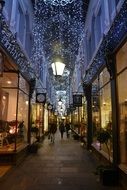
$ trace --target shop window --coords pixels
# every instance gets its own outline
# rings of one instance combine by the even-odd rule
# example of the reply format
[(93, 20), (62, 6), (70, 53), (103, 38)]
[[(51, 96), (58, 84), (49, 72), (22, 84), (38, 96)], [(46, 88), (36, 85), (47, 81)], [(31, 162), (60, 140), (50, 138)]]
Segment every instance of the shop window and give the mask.
[(81, 133), (80, 131), (81, 136), (82, 136), (86, 138), (87, 138), (87, 102), (85, 97), (83, 97), (83, 101), (81, 102), (83, 102), (82, 107), (81, 120)]
[(124, 45), (119, 51), (116, 56), (117, 66), (117, 73), (121, 72), (126, 66), (127, 68), (127, 41)]
[(127, 41), (123, 46), (118, 52), (116, 55), (116, 63), (117, 71), (118, 77), (117, 75), (118, 92), (118, 96), (119, 114), (118, 122), (119, 126), (119, 135), (120, 159), (120, 167), (121, 165), (123, 169), (127, 170), (127, 90), (126, 86), (127, 82), (127, 47)]
[(43, 104), (39, 103), (32, 103), (32, 110), (31, 114), (32, 112), (31, 129), (31, 143), (35, 142), (35, 141), (39, 140), (40, 136), (41, 138), (44, 132), (44, 109)]
[[(111, 137), (112, 137), (112, 115), (111, 102), (111, 90), (110, 83), (109, 83), (106, 85), (101, 89), (100, 90), (100, 105), (101, 121), (101, 128), (109, 132)], [(108, 141), (108, 145), (110, 150), (110, 154), (112, 157), (112, 138)], [(108, 154), (106, 145), (104, 144), (102, 145), (101, 146), (101, 150), (102, 150)]]
[(29, 85), (27, 81), (20, 75), (19, 78), (19, 88), (24, 92), (27, 94), (29, 94)]
[[(27, 95), (23, 92), (20, 90), (19, 89), (18, 102), (18, 113), (17, 117), (18, 119), (18, 123), (19, 123), (21, 127), (18, 129), (18, 133), (17, 138), (18, 142), (22, 142), (27, 143), (27, 137), (28, 121), (28, 105), (29, 99), (28, 95)], [(22, 126), (21, 124), (22, 122)]]
[(96, 138), (97, 134), (100, 129), (100, 104), (99, 100), (100, 102), (99, 95), (99, 83), (98, 78), (93, 82), (92, 87), (92, 121), (93, 137), (93, 142), (95, 141), (96, 143)]
[(92, 120), (93, 134), (94, 140), (96, 137), (97, 133), (100, 129), (100, 115), (99, 100), (99, 96), (93, 96), (92, 99)]
[(105, 84), (109, 82), (110, 78), (110, 75), (108, 71), (107, 72), (107, 68), (106, 68), (100, 73), (99, 80), (99, 86), (100, 88), (105, 85)]
[(4, 72), (3, 75), (2, 79), (1, 77), (2, 81), (2, 86), (5, 88), (17, 88), (18, 84), (18, 77), (17, 73)]
[[(108, 155), (108, 151), (105, 145), (103, 144), (102, 146), (97, 140), (97, 135), (100, 130), (103, 129), (109, 132), (111, 137), (112, 137), (112, 118), (111, 99), (111, 89), (109, 79), (110, 81), (109, 73), (108, 75), (107, 69), (104, 69), (100, 74), (98, 79), (95, 80), (93, 84), (92, 97), (92, 118), (93, 124), (92, 122), (93, 132), (93, 143), (97, 149), (103, 151), (103, 154), (104, 152), (105, 156)], [(108, 145), (110, 149), (110, 154), (112, 157), (112, 138), (108, 141)]]
[[(101, 117), (101, 126), (103, 129), (107, 129), (109, 127), (109, 123), (110, 124), (112, 119), (111, 118), (111, 96), (110, 83), (109, 83), (100, 90), (100, 101)], [(108, 129), (111, 130), (111, 128)]]
[[(120, 74), (117, 78), (118, 84), (118, 93), (119, 109), (119, 131), (120, 129), (119, 133), (120, 151), (120, 164), (125, 166), (127, 170), (127, 90), (126, 86), (127, 82), (127, 68), (125, 71)], [(120, 63), (121, 65), (121, 62)]]
[(15, 150), (15, 151), (22, 147), (27, 142), (27, 138), (28, 118), (28, 94), (18, 88), (20, 86), (21, 88), (21, 84), (19, 84), (19, 75), (20, 74), (16, 73), (4, 72), (6, 73), (3, 73), (2, 81), (0, 91), (0, 140), (0, 152), (10, 152)]

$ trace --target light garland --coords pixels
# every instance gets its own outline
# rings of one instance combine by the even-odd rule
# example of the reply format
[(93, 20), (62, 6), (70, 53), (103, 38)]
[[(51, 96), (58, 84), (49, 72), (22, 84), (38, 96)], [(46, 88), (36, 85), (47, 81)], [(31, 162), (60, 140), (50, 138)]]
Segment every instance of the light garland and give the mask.
[(56, 6), (66, 6), (66, 5), (71, 3), (75, 0), (45, 0), (43, 1), (47, 4), (50, 4)]
[[(49, 68), (49, 72), (51, 72), (51, 65), (56, 58), (60, 57), (66, 66), (63, 73), (62, 77), (56, 79), (51, 73), (47, 80), (48, 86), (50, 89), (50, 85), (54, 87), (54, 95), (56, 91), (64, 90), (69, 94), (69, 79), (73, 71), (75, 66), (75, 62), (78, 54), (79, 45), (82, 38), (84, 32), (85, 24), (86, 9), (88, 5), (87, 1), (79, 0), (58, 0), (54, 1), (48, 0), (36, 0), (34, 10), (35, 10), (34, 17), (34, 29), (33, 27), (34, 44), (32, 54), (32, 59), (35, 65), (35, 70), (37, 73), (41, 73), (43, 69), (44, 64), (46, 68)], [(66, 108), (69, 103), (69, 99), (64, 95)], [(53, 103), (53, 92), (49, 94), (50, 98)], [(48, 77), (48, 72), (47, 75)], [(48, 88), (47, 91), (48, 93)]]
[(38, 60), (42, 59), (43, 56), (45, 56), (45, 60), (49, 63), (49, 66), (52, 62), (52, 59), (56, 58), (57, 56), (61, 56), (61, 57), (66, 65), (66, 69), (67, 68), (71, 71), (73, 70), (76, 58), (78, 52), (79, 44), (82, 38), (82, 34), (84, 31), (85, 16), (84, 7), (86, 5), (82, 0), (74, 1), (70, 0), (66, 0), (66, 6), (53, 6), (53, 2), (56, 3), (64, 2), (61, 0), (53, 1), (45, 0), (45, 2), (41, 0), (37, 0), (35, 6), (34, 28), (33, 32), (34, 36), (34, 46), (32, 56), (33, 54), (33, 59), (35, 63), (38, 63)]

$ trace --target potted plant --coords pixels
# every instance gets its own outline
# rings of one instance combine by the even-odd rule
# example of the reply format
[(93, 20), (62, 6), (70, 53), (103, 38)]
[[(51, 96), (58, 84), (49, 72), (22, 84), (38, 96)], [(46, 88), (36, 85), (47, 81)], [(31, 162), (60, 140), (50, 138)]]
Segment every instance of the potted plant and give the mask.
[(103, 185), (117, 185), (118, 183), (118, 170), (113, 165), (111, 162), (110, 155), (110, 149), (108, 143), (108, 142), (111, 138), (111, 134), (110, 131), (103, 129), (101, 129), (97, 134), (97, 139), (100, 143), (100, 148), (101, 146), (101, 144), (105, 144), (106, 148), (107, 148), (108, 156), (108, 160), (109, 164), (104, 165), (103, 163), (103, 165), (99, 165), (97, 168), (97, 172), (100, 176), (100, 181), (101, 181)]
[(38, 127), (34, 126), (32, 126), (31, 129), (31, 143), (28, 147), (28, 152), (31, 153), (37, 153), (39, 146), (38, 134), (39, 130)]
[(100, 145), (101, 147), (101, 144), (105, 144), (107, 149), (108, 154), (108, 158), (109, 164), (111, 162), (110, 157), (110, 149), (108, 145), (108, 141), (111, 139), (111, 135), (108, 130), (101, 129), (97, 134), (97, 139), (100, 143)]

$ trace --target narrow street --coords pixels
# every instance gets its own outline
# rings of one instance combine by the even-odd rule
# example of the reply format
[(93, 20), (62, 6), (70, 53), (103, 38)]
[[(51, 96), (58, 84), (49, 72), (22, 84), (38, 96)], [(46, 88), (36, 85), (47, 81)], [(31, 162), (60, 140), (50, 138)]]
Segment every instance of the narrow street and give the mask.
[(99, 178), (94, 173), (96, 169), (97, 163), (92, 153), (87, 151), (85, 148), (81, 147), (80, 142), (75, 140), (71, 137), (68, 139), (66, 138), (66, 134), (64, 134), (64, 138), (61, 141), (59, 130), (57, 130), (54, 144), (51, 144), (49, 139), (46, 137), (39, 150), (37, 154), (30, 154), (21, 164), (17, 166), (13, 169), (4, 177), (0, 181), (0, 190), (58, 190), (95, 190), (93, 189), (100, 190), (121, 190), (121, 187), (112, 187), (104, 186), (99, 182)]

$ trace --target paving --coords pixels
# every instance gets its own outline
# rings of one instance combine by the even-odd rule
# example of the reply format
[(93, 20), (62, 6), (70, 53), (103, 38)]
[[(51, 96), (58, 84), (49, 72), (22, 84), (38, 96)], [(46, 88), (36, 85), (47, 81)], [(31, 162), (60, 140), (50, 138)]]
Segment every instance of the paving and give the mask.
[(79, 141), (75, 140), (71, 137), (67, 140), (65, 133), (63, 139), (61, 139), (59, 131), (57, 131), (55, 138), (55, 142), (51, 144), (50, 140), (46, 137), (41, 146), (36, 154), (31, 154), (27, 156), (23, 162), (9, 171), (0, 181), (0, 190), (95, 190), (93, 189), (100, 190), (122, 190), (121, 186), (105, 186), (99, 181), (99, 177), (95, 173), (97, 165), (98, 164), (92, 152), (87, 151), (86, 149), (82, 147)]

